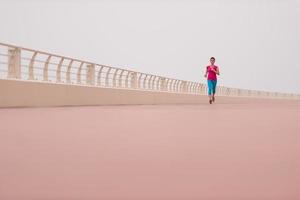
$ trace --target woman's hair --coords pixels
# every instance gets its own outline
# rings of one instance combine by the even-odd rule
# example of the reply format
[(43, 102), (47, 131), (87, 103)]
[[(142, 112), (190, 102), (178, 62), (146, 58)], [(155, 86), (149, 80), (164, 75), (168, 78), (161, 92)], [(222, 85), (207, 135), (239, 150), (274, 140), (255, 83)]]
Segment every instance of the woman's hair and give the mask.
[(215, 60), (215, 58), (213, 57), (211, 57), (210, 60)]

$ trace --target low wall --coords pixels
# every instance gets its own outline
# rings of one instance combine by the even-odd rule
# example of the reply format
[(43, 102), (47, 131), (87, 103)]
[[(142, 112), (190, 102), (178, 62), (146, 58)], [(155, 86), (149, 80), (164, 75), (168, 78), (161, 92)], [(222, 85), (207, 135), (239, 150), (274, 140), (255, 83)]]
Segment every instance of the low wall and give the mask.
[(207, 97), (204, 95), (198, 95), (177, 93), (148, 91), (129, 89), (104, 88), (98, 87), (62, 84), (32, 81), (26, 81), (11, 79), (0, 79), (0, 89), (1, 93), (0, 98), (0, 107), (24, 107), (57, 106), (68, 106), (91, 105), (108, 105), (153, 104), (174, 104), (203, 103), (207, 102)]

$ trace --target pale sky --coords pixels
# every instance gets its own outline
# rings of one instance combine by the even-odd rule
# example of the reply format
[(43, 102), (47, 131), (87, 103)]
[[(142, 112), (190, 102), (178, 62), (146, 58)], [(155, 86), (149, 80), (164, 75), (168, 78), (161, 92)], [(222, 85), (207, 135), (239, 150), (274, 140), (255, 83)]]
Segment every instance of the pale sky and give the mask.
[(190, 0), (183, 1), (175, 0), (98, 0), (39, 0), (9, 0), (0, 0), (0, 42), (46, 51), (102, 64), (180, 79), (205, 83), (204, 70), (211, 56), (216, 57), (216, 63), (220, 68), (221, 75), (218, 80), (219, 85), (231, 87), (284, 92), (300, 93), (300, 67), (298, 59), (300, 55), (300, 1), (296, 0)]

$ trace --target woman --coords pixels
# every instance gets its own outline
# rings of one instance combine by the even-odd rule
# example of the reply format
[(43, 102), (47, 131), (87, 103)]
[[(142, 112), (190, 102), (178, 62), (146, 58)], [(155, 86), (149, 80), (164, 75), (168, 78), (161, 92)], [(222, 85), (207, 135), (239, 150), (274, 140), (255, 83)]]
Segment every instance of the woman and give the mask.
[(217, 81), (217, 75), (220, 75), (218, 66), (216, 66), (214, 65), (215, 61), (215, 59), (216, 58), (212, 57), (210, 59), (210, 65), (206, 67), (206, 72), (204, 77), (207, 78), (208, 88), (209, 103), (212, 104), (215, 100), (215, 96)]

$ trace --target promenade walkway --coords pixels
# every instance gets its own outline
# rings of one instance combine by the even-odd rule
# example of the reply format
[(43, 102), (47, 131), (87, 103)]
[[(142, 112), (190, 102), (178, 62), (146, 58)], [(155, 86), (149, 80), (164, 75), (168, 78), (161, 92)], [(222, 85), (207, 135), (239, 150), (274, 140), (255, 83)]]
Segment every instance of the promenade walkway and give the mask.
[(0, 108), (0, 199), (7, 200), (100, 200), (197, 200), (295, 200), (300, 199), (300, 101), (249, 99), (232, 98), (231, 100), (217, 100), (216, 104), (164, 105), (99, 106), (27, 108)]

